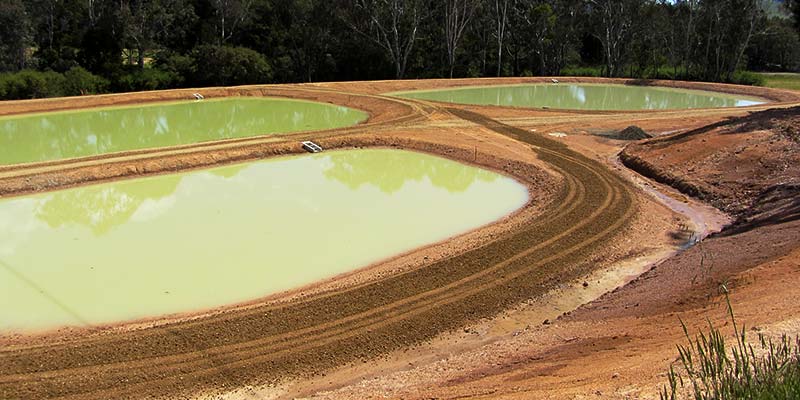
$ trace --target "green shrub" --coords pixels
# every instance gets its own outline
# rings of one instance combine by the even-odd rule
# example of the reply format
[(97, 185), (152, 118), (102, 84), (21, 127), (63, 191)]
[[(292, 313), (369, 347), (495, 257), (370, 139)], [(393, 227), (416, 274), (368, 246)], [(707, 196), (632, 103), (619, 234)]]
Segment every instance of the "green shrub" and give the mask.
[(8, 100), (15, 99), (15, 91), (14, 86), (15, 86), (16, 74), (8, 73), (0, 73), (0, 99), (4, 100)]
[(31, 70), (25, 70), (14, 73), (6, 73), (0, 74), (0, 99), (7, 100), (44, 98), (48, 97), (71, 96), (104, 92), (109, 83), (104, 79), (92, 74), (80, 67), (74, 67), (63, 74), (51, 71), (42, 72)]
[(28, 99), (60, 96), (63, 94), (64, 76), (58, 73), (50, 71), (42, 72), (31, 70), (23, 70), (16, 73), (10, 73), (0, 74), (0, 97), (7, 100), (18, 99)]
[(221, 86), (266, 83), (270, 82), (272, 78), (272, 68), (263, 55), (253, 50), (241, 47), (234, 47), (203, 45), (195, 48), (193, 52), (196, 71), (194, 77), (194, 83), (200, 86)]
[(63, 94), (64, 79), (63, 75), (57, 73), (52, 71), (42, 72), (26, 70), (19, 73), (24, 85), (21, 98), (38, 98), (57, 97)]
[(142, 69), (136, 68), (116, 78), (114, 84), (114, 90), (122, 92), (156, 90), (172, 88), (177, 86), (179, 79), (177, 75), (173, 73), (155, 68), (146, 68)]
[(747, 71), (737, 71), (733, 76), (730, 83), (745, 85), (753, 85), (762, 86), (766, 83), (762, 75)]
[(162, 71), (172, 74), (174, 78), (172, 83), (174, 87), (184, 87), (187, 79), (195, 75), (196, 71), (194, 58), (190, 56), (164, 52), (159, 54), (155, 58), (154, 67)]
[(64, 79), (63, 94), (67, 96), (73, 96), (102, 93), (105, 92), (109, 84), (107, 80), (93, 74), (81, 67), (73, 67), (64, 73)]

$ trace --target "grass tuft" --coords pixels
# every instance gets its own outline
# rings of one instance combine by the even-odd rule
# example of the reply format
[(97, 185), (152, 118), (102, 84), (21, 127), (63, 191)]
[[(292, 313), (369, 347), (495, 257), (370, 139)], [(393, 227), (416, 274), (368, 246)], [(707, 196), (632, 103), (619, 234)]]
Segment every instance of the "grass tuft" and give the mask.
[(730, 319), (733, 325), (735, 342), (729, 347), (723, 334), (708, 320), (708, 332), (700, 332), (692, 339), (685, 324), (681, 322), (687, 341), (687, 345), (678, 345), (679, 363), (679, 372), (671, 365), (668, 374), (668, 382), (660, 392), (660, 400), (673, 400), (681, 398), (691, 398), (699, 400), (746, 399), (770, 400), (787, 399), (800, 399), (800, 337), (791, 338), (785, 335), (776, 341), (759, 333), (755, 347), (748, 343), (745, 326), (739, 328), (728, 296), (727, 288), (723, 287)]

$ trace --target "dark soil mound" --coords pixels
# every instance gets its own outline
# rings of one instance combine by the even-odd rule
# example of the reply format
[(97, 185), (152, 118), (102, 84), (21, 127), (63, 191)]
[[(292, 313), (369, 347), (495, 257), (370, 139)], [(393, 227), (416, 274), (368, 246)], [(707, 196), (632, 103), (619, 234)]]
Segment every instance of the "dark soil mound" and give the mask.
[(620, 131), (606, 136), (609, 138), (619, 140), (625, 140), (629, 141), (646, 139), (654, 137), (649, 134), (639, 127), (634, 125), (632, 125)]

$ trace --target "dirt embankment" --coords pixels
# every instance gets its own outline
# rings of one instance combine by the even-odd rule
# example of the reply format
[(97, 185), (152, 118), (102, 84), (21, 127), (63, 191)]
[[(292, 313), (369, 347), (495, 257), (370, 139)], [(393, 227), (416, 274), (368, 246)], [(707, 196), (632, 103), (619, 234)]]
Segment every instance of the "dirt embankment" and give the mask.
[(767, 226), (730, 236), (717, 236), (657, 266), (630, 284), (568, 315), (546, 325), (539, 324), (472, 351), (452, 354), (437, 362), (371, 378), (339, 389), (318, 393), (309, 398), (333, 400), (376, 398), (407, 399), (566, 399), (658, 399), (658, 390), (667, 383), (666, 373), (672, 364), (679, 368), (676, 344), (686, 344), (681, 322), (685, 323), (692, 334), (708, 328), (708, 322), (714, 323), (728, 339), (732, 333), (720, 289), (721, 284), (727, 284), (739, 324), (745, 324), (751, 338), (760, 332), (769, 335), (796, 334), (800, 328), (800, 306), (796, 301), (800, 285), (800, 221)]
[(678, 365), (675, 346), (686, 342), (681, 322), (685, 322), (691, 333), (708, 329), (708, 321), (719, 327), (725, 335), (732, 334), (721, 289), (723, 285), (729, 290), (738, 322), (746, 324), (752, 337), (757, 333), (797, 335), (800, 330), (800, 306), (795, 299), (800, 295), (800, 214), (796, 189), (800, 151), (797, 146), (798, 114), (797, 109), (768, 111), (717, 123), (704, 128), (630, 145), (623, 154), (630, 166), (738, 215), (738, 223), (656, 266), (631, 283), (563, 317), (513, 335), (468, 352), (454, 354), (432, 363), (370, 378), (345, 387), (315, 394), (314, 399), (356, 399), (380, 396), (384, 398), (427, 399), (491, 398), (496, 399), (560, 398), (657, 398), (671, 364)]
[(740, 218), (739, 224), (768, 217), (784, 220), (800, 213), (800, 107), (777, 109), (753, 113), (744, 117), (730, 119), (701, 128), (628, 145), (619, 156), (626, 166), (656, 180), (673, 186), (685, 193), (703, 200)]

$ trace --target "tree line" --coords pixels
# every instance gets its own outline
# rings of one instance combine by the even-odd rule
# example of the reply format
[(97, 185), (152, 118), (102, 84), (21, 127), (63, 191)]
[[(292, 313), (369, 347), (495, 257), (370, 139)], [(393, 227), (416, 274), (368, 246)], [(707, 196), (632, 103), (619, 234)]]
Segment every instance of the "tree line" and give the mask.
[(0, 5), (0, 98), (25, 98), (217, 85), (408, 78), (511, 76), (578, 74), (756, 83), (743, 69), (794, 71), (800, 66), (800, 43), (797, 24), (800, 5), (797, 1), (753, 0), (1, 0)]

